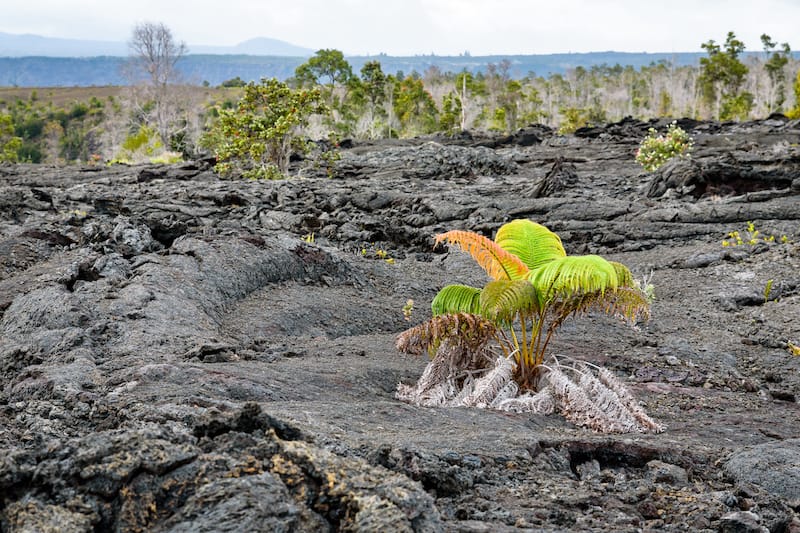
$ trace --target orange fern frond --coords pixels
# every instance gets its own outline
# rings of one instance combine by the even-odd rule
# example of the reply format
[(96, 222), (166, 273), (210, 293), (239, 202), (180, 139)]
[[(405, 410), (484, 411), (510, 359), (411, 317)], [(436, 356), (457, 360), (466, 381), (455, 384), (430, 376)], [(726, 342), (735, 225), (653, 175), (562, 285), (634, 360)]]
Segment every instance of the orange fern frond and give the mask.
[(525, 278), (529, 270), (519, 257), (505, 250), (492, 240), (473, 232), (458, 230), (454, 230), (434, 236), (436, 246), (443, 242), (457, 245), (472, 256), (475, 260), (487, 273), (494, 280), (502, 279), (513, 280)]

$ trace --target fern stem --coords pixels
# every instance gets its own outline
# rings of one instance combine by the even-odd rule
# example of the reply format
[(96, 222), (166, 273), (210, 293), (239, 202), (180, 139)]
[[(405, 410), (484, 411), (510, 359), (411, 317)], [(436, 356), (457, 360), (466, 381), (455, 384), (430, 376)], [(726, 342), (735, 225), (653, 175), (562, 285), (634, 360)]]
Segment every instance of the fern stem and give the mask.
[(535, 327), (535, 334), (531, 340), (531, 365), (535, 367), (543, 361), (543, 348), (540, 349), (542, 330), (544, 323), (546, 309), (539, 312)]
[(521, 325), (521, 329), (522, 341), (520, 345), (521, 354), (520, 355), (521, 365), (527, 366), (528, 362), (530, 358), (530, 353), (528, 349), (527, 339), (527, 335), (525, 317), (523, 312), (519, 312), (519, 317)]
[(545, 339), (544, 343), (541, 347), (541, 351), (537, 352), (537, 364), (541, 364), (544, 358), (544, 353), (548, 345), (555, 330), (552, 328), (548, 328), (548, 332)]
[(494, 336), (494, 338), (498, 343), (503, 353), (506, 358), (510, 357), (513, 352), (509, 348), (508, 344), (508, 340), (505, 336), (501, 336), (499, 330)]
[(509, 329), (511, 333), (514, 345), (517, 349), (518, 354), (516, 358), (519, 363), (521, 354), (519, 349), (520, 345), (515, 332), (513, 325), (510, 326)]

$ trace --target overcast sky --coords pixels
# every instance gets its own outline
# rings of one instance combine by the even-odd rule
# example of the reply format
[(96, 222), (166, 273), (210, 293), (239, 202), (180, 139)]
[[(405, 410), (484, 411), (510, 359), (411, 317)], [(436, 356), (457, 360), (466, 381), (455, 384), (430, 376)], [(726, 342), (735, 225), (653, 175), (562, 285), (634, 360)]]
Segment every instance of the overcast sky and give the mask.
[(793, 49), (800, 48), (800, 0), (328, 0), (1, 0), (0, 31), (8, 33), (30, 33), (47, 36), (99, 40), (127, 41), (136, 22), (165, 22), (178, 40), (197, 45), (232, 45), (256, 37), (270, 37), (313, 49), (336, 48), (348, 54), (372, 54), (407, 55), (424, 54), (453, 55), (468, 51), (473, 55), (500, 54), (537, 54), (598, 51), (665, 52), (701, 51), (700, 44), (710, 39), (723, 42), (728, 31), (734, 31), (750, 50), (761, 50), (760, 35), (765, 32), (778, 42), (789, 42)]

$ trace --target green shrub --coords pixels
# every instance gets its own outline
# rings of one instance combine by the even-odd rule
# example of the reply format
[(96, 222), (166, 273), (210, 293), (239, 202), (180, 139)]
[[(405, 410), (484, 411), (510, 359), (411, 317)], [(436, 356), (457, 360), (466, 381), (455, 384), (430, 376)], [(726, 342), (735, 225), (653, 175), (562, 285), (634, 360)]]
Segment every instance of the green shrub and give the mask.
[(674, 122), (669, 125), (665, 134), (659, 134), (654, 128), (650, 128), (647, 135), (642, 141), (636, 153), (635, 160), (646, 170), (652, 172), (662, 166), (665, 162), (674, 157), (689, 157), (693, 144), (692, 138)]
[(15, 136), (13, 121), (11, 115), (0, 113), (0, 163), (5, 162), (17, 162), (19, 158), (18, 152), (22, 146), (23, 142), (22, 138)]
[(165, 150), (158, 134), (154, 128), (146, 125), (141, 125), (137, 131), (128, 135), (121, 144), (121, 150), (110, 161), (117, 163), (121, 162), (126, 164), (148, 162), (170, 162), (171, 156), (171, 152)]
[(562, 135), (573, 133), (579, 128), (587, 126), (589, 121), (589, 114), (587, 110), (573, 107), (562, 107), (559, 111), (562, 116), (561, 124), (557, 132)]
[(221, 83), (221, 87), (228, 88), (244, 87), (247, 83), (238, 76), (228, 80), (226, 80)]
[(201, 140), (201, 145), (211, 150), (217, 159), (216, 171), (221, 175), (236, 175), (256, 179), (274, 179), (286, 176), (292, 151), (307, 152), (307, 142), (300, 135), (310, 116), (328, 112), (318, 89), (294, 89), (275, 79), (263, 79), (260, 84), (248, 83), (244, 88), (243, 96), (234, 109), (219, 109), (219, 119)]

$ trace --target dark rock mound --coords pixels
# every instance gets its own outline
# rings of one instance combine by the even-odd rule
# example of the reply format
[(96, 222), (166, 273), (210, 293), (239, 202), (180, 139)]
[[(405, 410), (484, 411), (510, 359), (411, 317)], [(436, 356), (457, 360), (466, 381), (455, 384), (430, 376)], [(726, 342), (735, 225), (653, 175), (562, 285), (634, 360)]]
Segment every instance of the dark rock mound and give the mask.
[(402, 177), (410, 179), (449, 179), (471, 177), (479, 175), (506, 175), (515, 172), (519, 167), (508, 157), (504, 157), (485, 147), (469, 148), (457, 146), (449, 146), (430, 141), (416, 147), (403, 147), (357, 153), (346, 152), (336, 170), (336, 178), (348, 178), (370, 176), (390, 178), (395, 177)]
[(369, 464), (358, 458), (343, 458), (303, 440), (288, 440), (278, 437), (273, 428), (286, 426), (262, 414), (256, 404), (246, 404), (241, 411), (229, 415), (211, 414), (198, 422), (197, 436), (155, 425), (143, 429), (106, 431), (50, 445), (50, 449), (5, 455), (0, 461), (0, 503), (13, 502), (0, 509), (0, 522), (5, 530), (48, 531), (146, 531), (315, 531), (338, 530), (373, 531), (433, 531), (441, 529), (440, 517), (431, 497), (416, 483), (406, 477)]
[(796, 504), (800, 504), (800, 439), (788, 439), (788, 440), (769, 443), (742, 450), (734, 454), (725, 465), (725, 472), (738, 483), (757, 485), (772, 494), (785, 499)]
[(535, 186), (530, 196), (532, 198), (540, 198), (552, 196), (575, 184), (578, 179), (574, 164), (566, 162), (564, 158), (558, 157), (544, 178)]
[(651, 198), (661, 197), (669, 190), (682, 197), (686, 196), (696, 199), (713, 196), (729, 196), (768, 191), (784, 191), (788, 194), (800, 192), (800, 153), (795, 149), (787, 149), (789, 153), (779, 159), (767, 154), (738, 154), (728, 153), (717, 157), (701, 159), (688, 159), (674, 158), (658, 169), (648, 187), (646, 195)]

